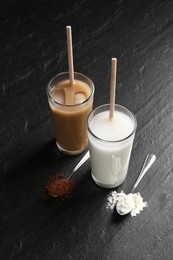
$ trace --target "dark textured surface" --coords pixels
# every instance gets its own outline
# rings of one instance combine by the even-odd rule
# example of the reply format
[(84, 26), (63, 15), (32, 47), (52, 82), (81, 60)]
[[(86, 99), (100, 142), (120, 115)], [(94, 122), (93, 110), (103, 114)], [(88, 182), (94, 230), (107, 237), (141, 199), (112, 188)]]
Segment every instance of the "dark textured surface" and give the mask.
[[(111, 260), (116, 259), (172, 259), (173, 249), (173, 66), (173, 2), (168, 0), (162, 1), (150, 0), (132, 1), (94, 1), (90, 0), (76, 1), (52, 1), (44, 0), (32, 1), (2, 0), (0, 11), (0, 145), (0, 258), (4, 260), (11, 259), (107, 259)], [(82, 156), (68, 157), (58, 152), (55, 146), (51, 119), (45, 91), (46, 85), (51, 78), (58, 73), (67, 70), (67, 59), (65, 25), (71, 25), (73, 30), (73, 37), (75, 70), (89, 76), (94, 82), (96, 88), (94, 106), (109, 102), (110, 61), (113, 56), (118, 57), (117, 91), (117, 103), (124, 105), (134, 112), (138, 121), (138, 126), (128, 176), (124, 184), (119, 189), (130, 190), (138, 174), (146, 154), (151, 152), (157, 154), (157, 160), (147, 176), (143, 180), (139, 187), (143, 197), (148, 203), (148, 207), (139, 215), (133, 218), (129, 216), (122, 218), (118, 217), (114, 209), (108, 204), (111, 197), (111, 190), (101, 189), (93, 183), (90, 174), (90, 165), (89, 161), (82, 167), (74, 177), (76, 187), (71, 198), (57, 203), (48, 203), (41, 200), (41, 195), (44, 190), (44, 185), (52, 174), (58, 171), (63, 171), (67, 174)]]

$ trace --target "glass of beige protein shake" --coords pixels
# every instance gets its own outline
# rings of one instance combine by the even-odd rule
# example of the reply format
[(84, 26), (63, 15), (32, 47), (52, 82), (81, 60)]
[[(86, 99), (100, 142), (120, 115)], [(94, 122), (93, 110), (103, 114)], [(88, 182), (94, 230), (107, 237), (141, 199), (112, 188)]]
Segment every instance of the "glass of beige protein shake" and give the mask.
[(75, 84), (71, 85), (68, 72), (64, 72), (59, 74), (52, 79), (48, 85), (47, 90), (48, 101), (49, 103), (53, 119), (53, 123), (55, 131), (56, 141), (57, 146), (59, 150), (66, 154), (71, 155), (75, 155), (79, 154), (85, 150), (88, 143), (87, 133), (86, 129), (86, 125), (87, 117), (91, 110), (92, 110), (94, 93), (94, 86), (93, 82), (89, 78), (82, 74), (74, 72), (74, 83)]

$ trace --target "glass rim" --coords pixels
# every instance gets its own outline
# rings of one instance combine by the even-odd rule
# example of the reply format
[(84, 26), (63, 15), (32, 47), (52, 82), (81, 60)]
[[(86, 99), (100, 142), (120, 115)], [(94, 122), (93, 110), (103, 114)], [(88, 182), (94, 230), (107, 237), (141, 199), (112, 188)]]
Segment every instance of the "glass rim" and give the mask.
[[(53, 77), (48, 84), (46, 88), (47, 95), (51, 100), (54, 103), (59, 106), (64, 107), (76, 107), (84, 105), (86, 103), (94, 96), (95, 88), (93, 81), (88, 77), (83, 74), (78, 72), (74, 72), (74, 76), (75, 74), (81, 76), (85, 78), (89, 81), (90, 85), (88, 84), (88, 86), (91, 87), (91, 94), (82, 102), (78, 104), (70, 105), (65, 105), (60, 103), (53, 99), (50, 93), (49, 89), (53, 81), (58, 77), (63, 75), (67, 75), (68, 74), (69, 76), (69, 72), (62, 72), (58, 74)], [(86, 83), (87, 84), (86, 82), (83, 83)]]
[(130, 110), (123, 106), (118, 104), (115, 104), (115, 107), (123, 108), (125, 110), (132, 115), (132, 116), (134, 120), (134, 125), (133, 129), (130, 133), (130, 134), (123, 138), (118, 140), (106, 140), (99, 137), (92, 132), (89, 126), (89, 120), (91, 115), (95, 113), (95, 111), (103, 107), (110, 107), (110, 104), (105, 104), (100, 106), (99, 106), (90, 112), (87, 119), (87, 129), (91, 135), (95, 137), (97, 140), (107, 143), (119, 143), (124, 141), (128, 139), (136, 132), (137, 126), (137, 120), (135, 115)]

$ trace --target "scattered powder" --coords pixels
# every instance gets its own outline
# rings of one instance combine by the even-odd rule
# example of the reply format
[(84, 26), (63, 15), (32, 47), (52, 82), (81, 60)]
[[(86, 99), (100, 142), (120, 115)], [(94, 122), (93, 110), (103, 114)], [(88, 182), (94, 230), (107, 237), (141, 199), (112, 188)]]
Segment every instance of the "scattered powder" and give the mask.
[(114, 198), (116, 203), (117, 203), (117, 207), (120, 212), (122, 212), (122, 214), (126, 214), (130, 213), (132, 215), (130, 216), (135, 216), (140, 213), (143, 209), (143, 208), (147, 206), (147, 202), (144, 202), (142, 197), (141, 197), (140, 193), (131, 193), (126, 195), (123, 191), (119, 193), (115, 192), (112, 194)]

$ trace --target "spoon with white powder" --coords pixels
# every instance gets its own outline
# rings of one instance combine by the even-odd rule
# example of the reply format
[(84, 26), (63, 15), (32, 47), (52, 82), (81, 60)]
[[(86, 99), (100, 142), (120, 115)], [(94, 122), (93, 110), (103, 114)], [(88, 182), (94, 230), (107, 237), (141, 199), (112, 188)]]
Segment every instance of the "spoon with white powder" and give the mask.
[(131, 213), (132, 216), (135, 216), (140, 213), (143, 209), (143, 208), (147, 206), (147, 203), (143, 201), (143, 199), (140, 194), (141, 193), (134, 193), (139, 183), (149, 169), (152, 165), (156, 159), (156, 156), (153, 154), (149, 154), (146, 158), (138, 178), (137, 179), (130, 193), (126, 195), (124, 192), (116, 193), (114, 194), (114, 198), (116, 201), (116, 208), (117, 212), (121, 215), (125, 215), (129, 213)]

